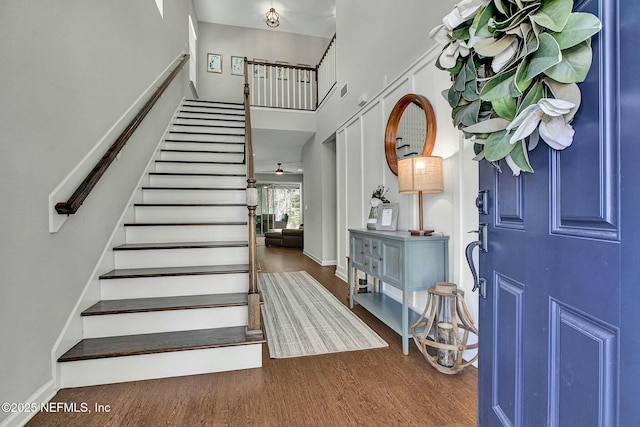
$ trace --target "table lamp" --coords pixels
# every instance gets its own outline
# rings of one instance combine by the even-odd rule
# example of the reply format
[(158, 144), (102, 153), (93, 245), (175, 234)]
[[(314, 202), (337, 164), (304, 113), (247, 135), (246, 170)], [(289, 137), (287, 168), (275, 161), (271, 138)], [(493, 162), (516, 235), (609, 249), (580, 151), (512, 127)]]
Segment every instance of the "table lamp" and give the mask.
[(418, 156), (403, 159), (398, 161), (398, 179), (399, 193), (406, 194), (418, 194), (419, 206), (419, 230), (409, 230), (412, 235), (417, 235), (422, 236), (431, 234), (434, 230), (424, 230), (423, 225), (423, 202), (422, 197), (423, 193), (431, 194), (438, 193), (443, 191), (443, 181), (442, 158), (437, 156)]

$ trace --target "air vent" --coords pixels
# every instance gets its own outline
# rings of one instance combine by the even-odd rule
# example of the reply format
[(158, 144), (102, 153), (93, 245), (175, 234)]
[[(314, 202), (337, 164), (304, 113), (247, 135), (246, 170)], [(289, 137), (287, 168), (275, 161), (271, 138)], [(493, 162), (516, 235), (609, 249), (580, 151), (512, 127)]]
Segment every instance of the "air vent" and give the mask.
[(340, 96), (342, 100), (348, 93), (348, 82), (345, 82), (345, 83), (340, 90)]

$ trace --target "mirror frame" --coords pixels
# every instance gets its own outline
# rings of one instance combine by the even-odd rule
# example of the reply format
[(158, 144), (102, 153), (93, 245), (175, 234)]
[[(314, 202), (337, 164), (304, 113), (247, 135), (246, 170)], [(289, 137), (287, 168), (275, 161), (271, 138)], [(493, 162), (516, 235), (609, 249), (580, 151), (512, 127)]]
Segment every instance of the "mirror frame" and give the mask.
[(385, 134), (385, 140), (384, 144), (387, 163), (394, 175), (398, 176), (398, 160), (396, 150), (396, 141), (398, 126), (404, 111), (410, 104), (415, 103), (421, 106), (425, 114), (426, 124), (426, 134), (423, 149), (421, 155), (426, 156), (431, 156), (435, 142), (436, 132), (436, 120), (434, 111), (430, 103), (427, 98), (421, 95), (413, 94), (407, 94), (397, 102), (392, 110), (387, 123)]

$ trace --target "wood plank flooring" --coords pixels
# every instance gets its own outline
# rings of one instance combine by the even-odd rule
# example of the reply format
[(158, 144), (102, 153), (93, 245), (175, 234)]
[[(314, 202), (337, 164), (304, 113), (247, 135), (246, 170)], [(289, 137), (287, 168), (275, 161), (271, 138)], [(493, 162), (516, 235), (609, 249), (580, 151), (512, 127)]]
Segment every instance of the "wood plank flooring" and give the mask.
[[(27, 426), (351, 426), (472, 426), (476, 424), (477, 372), (472, 368), (453, 376), (441, 374), (431, 368), (413, 344), (408, 357), (402, 354), (400, 337), (361, 307), (353, 310), (389, 344), (389, 348), (289, 359), (269, 359), (267, 345), (263, 346), (263, 368), (250, 370), (60, 390), (51, 402), (86, 403), (92, 413), (38, 413)], [(321, 267), (294, 248), (258, 247), (258, 254), (263, 271), (293, 271), (306, 270), (343, 302), (347, 292), (347, 284), (334, 276), (334, 267)], [(95, 412), (95, 405), (109, 405), (109, 412)]]

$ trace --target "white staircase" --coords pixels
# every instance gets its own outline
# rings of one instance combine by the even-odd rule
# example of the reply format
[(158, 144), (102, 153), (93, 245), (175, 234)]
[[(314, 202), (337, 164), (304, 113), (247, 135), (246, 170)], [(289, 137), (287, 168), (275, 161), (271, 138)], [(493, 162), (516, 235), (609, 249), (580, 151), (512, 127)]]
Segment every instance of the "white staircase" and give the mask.
[(262, 362), (262, 341), (246, 337), (248, 280), (248, 234), (245, 192), (246, 184), (246, 167), (244, 163), (244, 107), (240, 104), (186, 100), (155, 164), (155, 171), (149, 173), (149, 186), (142, 188), (142, 203), (134, 205), (134, 222), (125, 224), (126, 244), (113, 248), (115, 269), (99, 277), (102, 300), (82, 313), (84, 339), (59, 358), (59, 377), (62, 388), (260, 367)]

